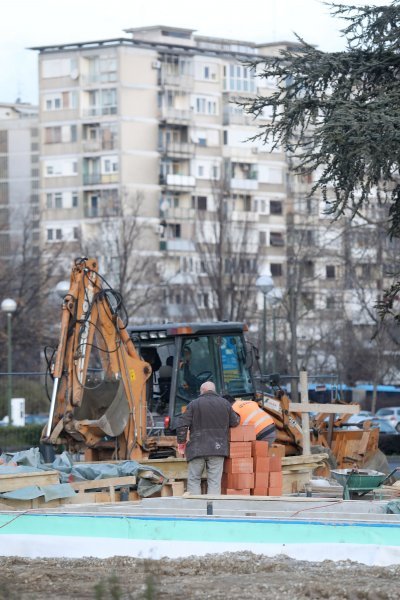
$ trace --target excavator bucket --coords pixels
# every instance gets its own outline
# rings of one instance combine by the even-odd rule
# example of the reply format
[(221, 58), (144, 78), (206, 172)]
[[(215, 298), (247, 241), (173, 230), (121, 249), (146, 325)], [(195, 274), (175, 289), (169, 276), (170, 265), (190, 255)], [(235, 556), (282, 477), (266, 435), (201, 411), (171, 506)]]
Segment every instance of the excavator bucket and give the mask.
[(101, 430), (106, 435), (115, 437), (121, 434), (124, 430), (128, 422), (129, 416), (129, 406), (124, 387), (123, 382), (104, 382), (99, 388), (95, 388), (91, 390), (86, 389), (83, 398), (81, 407), (74, 410), (74, 418), (79, 421), (81, 425), (88, 426), (89, 429), (95, 428)]

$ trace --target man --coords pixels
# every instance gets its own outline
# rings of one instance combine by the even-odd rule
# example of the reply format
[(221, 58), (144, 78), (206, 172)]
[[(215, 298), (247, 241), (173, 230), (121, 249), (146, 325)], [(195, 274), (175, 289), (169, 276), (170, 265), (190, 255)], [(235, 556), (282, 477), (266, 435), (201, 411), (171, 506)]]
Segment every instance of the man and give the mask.
[[(239, 423), (241, 418), (233, 411), (229, 402), (216, 393), (214, 382), (207, 381), (200, 386), (200, 396), (189, 403), (186, 411), (178, 418), (177, 429), (178, 452), (183, 455), (186, 448), (186, 455), (188, 463), (188, 480), (187, 491), (191, 494), (201, 494), (201, 478), (205, 465), (207, 469), (207, 494), (220, 494), (224, 459), (229, 453), (229, 444), (228, 437), (229, 427), (236, 427)], [(190, 440), (186, 443), (188, 428), (190, 432)]]
[(230, 402), (234, 411), (240, 416), (240, 425), (246, 425), (250, 424), (255, 427), (256, 435), (256, 439), (266, 441), (270, 443), (274, 442), (276, 438), (276, 427), (273, 418), (258, 405), (255, 401), (249, 400), (236, 399), (228, 395), (224, 395), (224, 398)]

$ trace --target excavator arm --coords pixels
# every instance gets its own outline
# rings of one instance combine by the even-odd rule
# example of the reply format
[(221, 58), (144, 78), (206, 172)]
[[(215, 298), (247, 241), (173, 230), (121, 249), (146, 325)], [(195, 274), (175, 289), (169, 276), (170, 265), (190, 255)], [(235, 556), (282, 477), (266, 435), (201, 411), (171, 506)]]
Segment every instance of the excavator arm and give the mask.
[(146, 382), (151, 374), (151, 366), (140, 358), (125, 328), (121, 315), (122, 301), (119, 294), (108, 286), (98, 272), (97, 259), (80, 258), (75, 261), (71, 273), (69, 290), (63, 300), (59, 341), (54, 361), (51, 367), (53, 386), (48, 423), (41, 441), (53, 444), (63, 443), (72, 448), (82, 447), (96, 448), (107, 438), (115, 442), (115, 458), (141, 458), (146, 451), (147, 408), (146, 403)]

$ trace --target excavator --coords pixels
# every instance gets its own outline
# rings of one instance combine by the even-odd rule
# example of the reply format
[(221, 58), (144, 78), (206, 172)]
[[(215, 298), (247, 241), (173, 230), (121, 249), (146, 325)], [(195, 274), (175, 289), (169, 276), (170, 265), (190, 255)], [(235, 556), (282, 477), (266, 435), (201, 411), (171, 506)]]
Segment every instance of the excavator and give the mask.
[[(198, 396), (200, 386), (204, 381), (213, 380), (219, 393), (254, 400), (273, 417), (277, 430), (277, 444), (283, 446), (285, 456), (302, 454), (303, 434), (299, 414), (289, 408), (290, 400), (275, 376), (266, 380), (260, 375), (256, 349), (244, 339), (248, 326), (238, 322), (172, 323), (128, 326), (121, 294), (111, 288), (98, 271), (98, 261), (93, 258), (78, 258), (72, 266), (69, 290), (63, 299), (61, 315), (61, 327), (57, 349), (47, 358), (52, 384), (49, 418), (42, 435), (42, 444), (62, 445), (72, 453), (84, 451), (86, 460), (134, 459), (139, 461), (177, 456), (175, 430), (177, 417), (185, 411), (189, 401)], [(312, 420), (311, 442), (317, 449), (326, 451), (335, 462), (330, 466), (366, 465), (378, 452), (378, 430), (369, 428), (358, 432), (341, 428), (339, 420), (327, 422), (321, 414)]]

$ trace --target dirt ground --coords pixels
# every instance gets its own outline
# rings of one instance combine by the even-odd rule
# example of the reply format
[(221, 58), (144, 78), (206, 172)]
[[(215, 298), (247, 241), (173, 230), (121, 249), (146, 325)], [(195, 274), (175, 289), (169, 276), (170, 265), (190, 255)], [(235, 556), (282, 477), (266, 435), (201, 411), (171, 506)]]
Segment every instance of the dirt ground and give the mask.
[(108, 559), (85, 559), (81, 560), (2, 558), (0, 573), (0, 600), (79, 600), (84, 599), (107, 600), (168, 599), (225, 599), (236, 598), (243, 600), (272, 598), (294, 600), (326, 599), (335, 600), (369, 600), (398, 599), (400, 595), (400, 566), (390, 567), (369, 567), (348, 561), (334, 564), (331, 560), (320, 563), (310, 563), (292, 560), (286, 557), (268, 558), (247, 552), (238, 554), (209, 555), (202, 558), (193, 557), (179, 560), (166, 559), (158, 561), (119, 557)]

